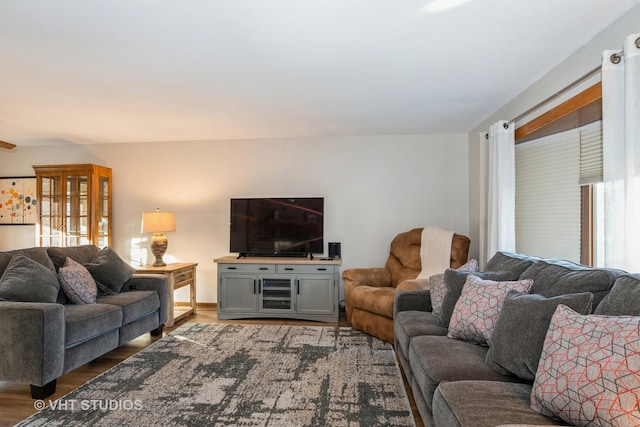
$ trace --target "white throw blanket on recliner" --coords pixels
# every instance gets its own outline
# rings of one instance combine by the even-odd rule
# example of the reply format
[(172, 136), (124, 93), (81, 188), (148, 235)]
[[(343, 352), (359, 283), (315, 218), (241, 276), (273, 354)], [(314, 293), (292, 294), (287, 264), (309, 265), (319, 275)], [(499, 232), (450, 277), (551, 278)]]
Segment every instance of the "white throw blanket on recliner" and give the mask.
[(422, 270), (417, 279), (427, 279), (432, 275), (444, 273), (445, 270), (450, 267), (451, 249), (454, 232), (437, 227), (425, 227), (422, 232), (421, 239), (421, 246), (420, 250)]

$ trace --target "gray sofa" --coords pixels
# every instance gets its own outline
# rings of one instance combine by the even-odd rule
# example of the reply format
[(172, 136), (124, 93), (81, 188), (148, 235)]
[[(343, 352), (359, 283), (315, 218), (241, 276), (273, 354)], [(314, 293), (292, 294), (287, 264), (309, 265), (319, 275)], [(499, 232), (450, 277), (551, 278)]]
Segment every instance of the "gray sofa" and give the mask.
[[(479, 427), (518, 424), (523, 425), (568, 425), (560, 419), (546, 416), (531, 409), (530, 400), (542, 346), (549, 324), (551, 315), (561, 302), (584, 315), (595, 314), (618, 316), (640, 316), (640, 275), (631, 275), (619, 270), (590, 268), (559, 260), (544, 259), (506, 252), (498, 252), (491, 258), (482, 274), (447, 270), (442, 280), (447, 283), (447, 296), (456, 300), (468, 274), (483, 276), (501, 276), (499, 280), (533, 279), (533, 284), (527, 295), (510, 292), (507, 296), (487, 346), (448, 337), (447, 310), (452, 310), (451, 301), (443, 301), (439, 315), (433, 315), (429, 290), (402, 291), (397, 294), (394, 306), (394, 320), (395, 348), (403, 370), (412, 389), (420, 415), (427, 426), (468, 426)], [(532, 309), (547, 304), (545, 309)]]
[[(0, 381), (5, 381), (31, 384), (32, 397), (41, 399), (54, 393), (58, 377), (118, 347), (147, 332), (160, 337), (167, 317), (168, 286), (166, 277), (161, 275), (136, 275), (132, 267), (118, 257), (110, 247), (100, 250), (91, 244), (77, 247), (30, 248), (0, 253), (0, 346), (2, 353), (0, 360)], [(60, 276), (59, 271), (65, 264), (67, 257), (85, 267), (95, 281), (92, 303), (72, 303), (57, 282)]]

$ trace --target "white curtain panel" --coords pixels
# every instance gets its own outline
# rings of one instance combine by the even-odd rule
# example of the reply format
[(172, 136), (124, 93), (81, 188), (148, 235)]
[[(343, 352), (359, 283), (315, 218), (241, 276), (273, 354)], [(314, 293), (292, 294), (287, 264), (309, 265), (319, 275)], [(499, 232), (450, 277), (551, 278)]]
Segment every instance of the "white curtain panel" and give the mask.
[(633, 272), (640, 272), (640, 81), (640, 34), (633, 34), (626, 38), (622, 56), (619, 50), (608, 50), (603, 52), (602, 67), (603, 140), (604, 208), (604, 266), (624, 269)]
[(487, 249), (487, 196), (488, 178), (487, 173), (488, 163), (487, 159), (488, 155), (487, 151), (489, 135), (488, 132), (479, 132), (479, 154), (478, 159), (479, 177), (478, 198), (479, 202), (478, 221), (479, 227), (478, 231), (479, 245), (479, 260), (480, 268), (483, 269), (488, 259)]
[(487, 170), (487, 224), (485, 244), (487, 258), (491, 257), (498, 251), (506, 251), (515, 252), (516, 248), (515, 241), (515, 141), (514, 136), (515, 124), (504, 121), (499, 121), (491, 126), (489, 136), (487, 155), (488, 159)]

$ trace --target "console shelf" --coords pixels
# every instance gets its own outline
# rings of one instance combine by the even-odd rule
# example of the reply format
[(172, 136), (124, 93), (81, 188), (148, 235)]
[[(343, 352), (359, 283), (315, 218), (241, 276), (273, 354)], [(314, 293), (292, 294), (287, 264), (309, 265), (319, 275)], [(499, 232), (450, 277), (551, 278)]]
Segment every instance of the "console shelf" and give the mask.
[(232, 255), (213, 260), (218, 264), (218, 294), (217, 315), (219, 319), (266, 318), (286, 318), (330, 322), (337, 322), (339, 315), (338, 301), (339, 295), (339, 268), (342, 260), (333, 260), (262, 257), (237, 258)]

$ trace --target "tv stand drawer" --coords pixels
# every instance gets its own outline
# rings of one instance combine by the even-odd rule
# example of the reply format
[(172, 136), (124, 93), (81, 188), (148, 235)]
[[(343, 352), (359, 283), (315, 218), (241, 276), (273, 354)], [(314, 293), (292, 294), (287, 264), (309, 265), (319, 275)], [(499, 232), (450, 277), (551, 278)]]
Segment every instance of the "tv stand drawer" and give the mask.
[(238, 263), (236, 264), (219, 264), (218, 268), (220, 272), (237, 273), (276, 273), (276, 266), (267, 264), (248, 264)]
[(322, 264), (320, 265), (298, 264), (283, 264), (281, 265), (277, 265), (276, 268), (277, 273), (282, 274), (288, 273), (297, 274), (333, 274), (335, 270), (335, 265), (326, 265)]

